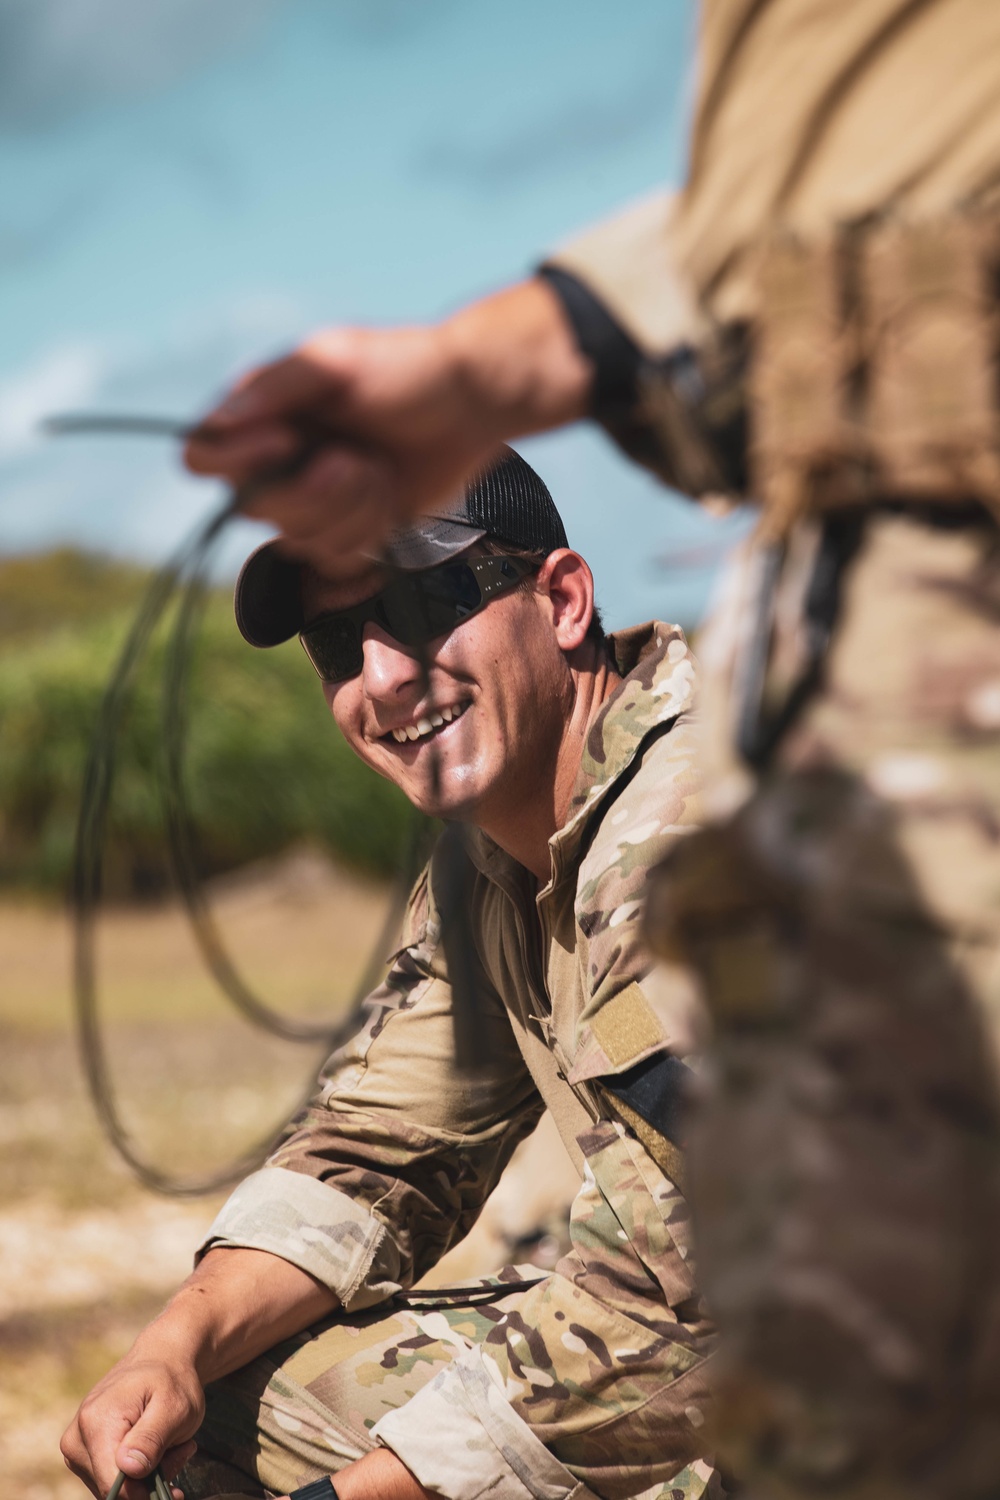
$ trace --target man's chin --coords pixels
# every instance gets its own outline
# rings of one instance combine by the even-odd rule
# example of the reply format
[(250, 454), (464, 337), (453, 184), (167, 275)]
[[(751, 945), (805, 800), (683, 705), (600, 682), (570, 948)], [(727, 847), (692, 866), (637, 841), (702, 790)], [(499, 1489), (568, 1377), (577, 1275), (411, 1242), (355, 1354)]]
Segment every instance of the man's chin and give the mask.
[(435, 799), (429, 796), (420, 800), (410, 799), (417, 810), (424, 816), (446, 822), (475, 822), (472, 809), (467, 802), (447, 798)]
[(449, 822), (475, 822), (475, 812), (480, 800), (466, 788), (445, 787), (418, 789), (405, 788), (408, 798), (416, 809), (426, 816)]

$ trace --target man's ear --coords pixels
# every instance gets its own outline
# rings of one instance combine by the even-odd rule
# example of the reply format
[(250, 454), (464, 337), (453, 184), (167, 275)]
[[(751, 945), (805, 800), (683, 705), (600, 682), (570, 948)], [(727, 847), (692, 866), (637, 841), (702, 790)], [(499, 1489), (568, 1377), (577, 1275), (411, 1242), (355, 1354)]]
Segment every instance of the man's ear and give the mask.
[(550, 553), (536, 576), (535, 582), (536, 590), (547, 597), (551, 611), (552, 622), (560, 648), (568, 654), (583, 643), (593, 615), (594, 605), (594, 580), (589, 566), (579, 554), (566, 547)]

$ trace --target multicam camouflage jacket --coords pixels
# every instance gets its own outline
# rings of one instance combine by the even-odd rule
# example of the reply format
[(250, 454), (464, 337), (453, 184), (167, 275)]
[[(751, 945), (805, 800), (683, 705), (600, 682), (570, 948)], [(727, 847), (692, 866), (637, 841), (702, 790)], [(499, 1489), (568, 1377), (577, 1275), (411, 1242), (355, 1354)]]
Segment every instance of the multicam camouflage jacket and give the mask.
[(623, 679), (590, 727), (568, 818), (551, 840), (551, 878), (541, 891), (530, 874), (481, 833), (471, 836), (468, 908), (482, 978), (478, 1023), (488, 1031), (488, 1065), (473, 1076), (457, 1070), (451, 995), (443, 956), (433, 857), (411, 896), (403, 940), (384, 983), (369, 997), (357, 1035), (328, 1060), (315, 1101), (293, 1123), (266, 1165), (237, 1188), (212, 1227), (204, 1246), (250, 1246), (282, 1256), (333, 1289), (348, 1312), (372, 1306), (411, 1284), (467, 1233), (515, 1147), (549, 1106), (583, 1179), (571, 1219), (572, 1249), (486, 1337), (373, 1430), (428, 1487), (454, 1500), (632, 1496), (687, 1470), (685, 1493), (700, 1493), (711, 1473), (702, 1458), (706, 1363), (712, 1336), (695, 1287), (686, 1204), (680, 1192), (608, 1104), (604, 1081), (662, 1052), (683, 1056), (695, 1046), (693, 1004), (651, 967), (639, 923), (647, 874), (695, 818), (694, 664), (679, 628), (654, 623), (611, 638)]

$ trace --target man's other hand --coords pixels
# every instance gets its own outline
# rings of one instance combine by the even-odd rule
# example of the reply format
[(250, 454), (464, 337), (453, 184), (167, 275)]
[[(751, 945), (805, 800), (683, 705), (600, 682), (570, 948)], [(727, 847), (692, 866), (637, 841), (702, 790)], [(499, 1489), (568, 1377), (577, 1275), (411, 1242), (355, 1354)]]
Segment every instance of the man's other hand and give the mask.
[(593, 367), (579, 353), (555, 295), (542, 280), (530, 280), (469, 307), (437, 326), (385, 330), (339, 329), (321, 333), (284, 358), (249, 373), (202, 423), (186, 448), (186, 462), (194, 472), (222, 477), (242, 491), (241, 510), (280, 527), (290, 554), (309, 561), (330, 577), (344, 577), (364, 567), (363, 554), (376, 549), (392, 529), (457, 495), (466, 479), (508, 438), (557, 426), (586, 414)]
[[(193, 1366), (185, 1362), (145, 1356), (133, 1351), (114, 1367), (86, 1398), (60, 1444), (66, 1465), (97, 1497), (106, 1497), (120, 1469), (130, 1478), (121, 1491), (123, 1500), (149, 1500), (143, 1480), (159, 1463), (167, 1480), (171, 1480), (196, 1450), (192, 1437), (200, 1425), (204, 1410), (202, 1387)], [(173, 1489), (174, 1496), (182, 1500), (181, 1491)]]
[[(441, 1500), (436, 1492), (423, 1488), (411, 1472), (391, 1450), (379, 1447), (337, 1472), (333, 1478), (339, 1500)], [(287, 1495), (278, 1500), (290, 1500)]]

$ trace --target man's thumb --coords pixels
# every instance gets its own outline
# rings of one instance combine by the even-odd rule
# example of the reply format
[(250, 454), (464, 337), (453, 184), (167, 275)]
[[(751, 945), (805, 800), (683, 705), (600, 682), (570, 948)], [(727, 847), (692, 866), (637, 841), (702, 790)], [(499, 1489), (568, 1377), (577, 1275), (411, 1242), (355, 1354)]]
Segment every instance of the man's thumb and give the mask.
[(160, 1432), (156, 1423), (148, 1418), (147, 1413), (123, 1438), (116, 1452), (115, 1458), (121, 1471), (131, 1478), (145, 1478), (157, 1464), (166, 1445), (165, 1435)]

